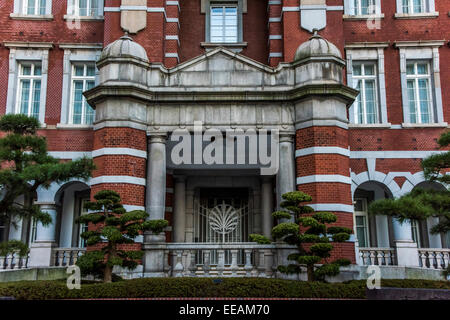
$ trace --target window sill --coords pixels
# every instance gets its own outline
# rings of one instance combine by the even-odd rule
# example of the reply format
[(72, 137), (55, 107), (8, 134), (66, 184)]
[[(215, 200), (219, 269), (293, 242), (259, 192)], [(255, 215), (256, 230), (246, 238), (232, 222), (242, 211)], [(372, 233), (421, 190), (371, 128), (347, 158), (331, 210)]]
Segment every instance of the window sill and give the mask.
[(353, 124), (348, 124), (349, 129), (387, 129), (391, 128), (391, 123), (386, 123), (368, 124), (355, 124), (351, 123)]
[(57, 129), (61, 129), (78, 130), (88, 130), (93, 129), (93, 125), (81, 124), (64, 124), (58, 123), (56, 126)]
[(393, 16), (397, 19), (418, 19), (435, 18), (439, 16), (439, 12), (431, 12), (427, 13), (409, 14), (399, 13), (397, 13)]
[(356, 21), (361, 20), (380, 19), (384, 19), (384, 14), (374, 14), (372, 15), (343, 15), (343, 20), (352, 20)]
[(402, 126), (404, 128), (446, 128), (448, 127), (448, 123), (444, 122), (442, 123), (428, 123), (424, 124), (418, 123), (420, 124), (414, 123), (402, 123), (401, 127)]
[(247, 48), (247, 42), (229, 43), (218, 43), (202, 42), (201, 45), (201, 47), (205, 48), (206, 50), (210, 50), (219, 47), (223, 47), (231, 50), (237, 52), (241, 52), (246, 46)]
[(74, 21), (78, 20), (83, 21), (103, 21), (104, 19), (104, 17), (102, 16), (78, 16), (68, 15), (64, 15), (64, 20), (70, 20)]
[(53, 16), (52, 14), (46, 15), (30, 15), (15, 13), (11, 13), (10, 16), (11, 19), (18, 20), (23, 20), (40, 21), (44, 20), (45, 21), (49, 21), (53, 20)]

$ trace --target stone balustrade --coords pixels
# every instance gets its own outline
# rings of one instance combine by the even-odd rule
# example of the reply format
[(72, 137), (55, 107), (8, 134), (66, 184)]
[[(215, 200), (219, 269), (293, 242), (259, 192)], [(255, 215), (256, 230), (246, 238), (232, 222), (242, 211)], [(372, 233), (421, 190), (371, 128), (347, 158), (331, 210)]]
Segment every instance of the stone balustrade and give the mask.
[(397, 265), (396, 259), (395, 248), (359, 248), (359, 252), (360, 264), (363, 265)]
[(164, 272), (165, 276), (179, 277), (193, 277), (197, 276), (208, 277), (227, 277), (225, 276), (236, 277), (242, 276), (249, 277), (274, 277), (278, 263), (278, 251), (283, 249), (292, 250), (291, 246), (273, 244), (267, 245), (260, 245), (252, 243), (167, 243), (162, 249), (164, 252)]
[(419, 258), (419, 263), (420, 267), (424, 268), (433, 269), (444, 269), (449, 266), (450, 254), (450, 249), (444, 249), (422, 248), (418, 248)]
[(26, 256), (22, 256), (17, 252), (13, 253), (9, 253), (5, 256), (0, 256), (0, 270), (6, 270), (23, 269), (27, 268), (27, 266), (29, 258), (29, 254), (24, 255)]
[(52, 254), (52, 266), (68, 266), (75, 265), (79, 257), (86, 252), (86, 248), (54, 248)]

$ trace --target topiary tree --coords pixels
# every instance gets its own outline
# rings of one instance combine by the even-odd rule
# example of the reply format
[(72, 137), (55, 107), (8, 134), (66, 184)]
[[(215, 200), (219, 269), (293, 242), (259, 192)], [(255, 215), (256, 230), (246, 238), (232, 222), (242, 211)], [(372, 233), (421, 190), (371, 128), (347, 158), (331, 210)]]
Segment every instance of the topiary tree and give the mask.
[(124, 249), (121, 245), (134, 243), (134, 239), (139, 235), (141, 231), (154, 230), (161, 232), (166, 225), (168, 224), (166, 220), (155, 220), (143, 221), (149, 216), (146, 212), (141, 210), (137, 210), (126, 212), (122, 205), (120, 196), (117, 192), (110, 190), (103, 190), (94, 195), (95, 201), (89, 202), (85, 204), (85, 208), (89, 210), (95, 211), (82, 216), (76, 221), (79, 223), (92, 224), (94, 228), (81, 234), (81, 237), (86, 240), (88, 246), (98, 246), (95, 250), (89, 251), (78, 259), (77, 264), (80, 268), (82, 275), (88, 275), (103, 276), (103, 282), (112, 282), (112, 271), (114, 266), (124, 267), (132, 270), (137, 267), (137, 260), (142, 259), (143, 251), (129, 250)]
[[(330, 242), (343, 242), (349, 239), (352, 229), (336, 226), (328, 227), (327, 224), (336, 222), (337, 218), (335, 214), (328, 212), (315, 212), (311, 207), (301, 204), (313, 200), (308, 194), (298, 191), (286, 193), (282, 195), (283, 201), (279, 204), (284, 210), (276, 211), (271, 215), (277, 219), (278, 224), (272, 229), (272, 237), (276, 240), (281, 240), (289, 244), (297, 246), (298, 252), (289, 255), (288, 260), (297, 262), (285, 266), (281, 265), (277, 267), (279, 271), (286, 274), (301, 273), (301, 266), (306, 266), (308, 281), (320, 280), (324, 280), (325, 276), (334, 276), (340, 273), (340, 266), (350, 265), (349, 259), (338, 259), (332, 262), (328, 262), (333, 246)], [(267, 238), (257, 235), (252, 235), (250, 240), (260, 243), (267, 243)], [(317, 267), (314, 266), (322, 261), (324, 262), (321, 266)], [(287, 222), (285, 221), (294, 218), (294, 222)]]
[(9, 114), (0, 117), (0, 129), (5, 135), (0, 140), (0, 162), (2, 166), (0, 170), (0, 223), (6, 224), (13, 223), (20, 219), (33, 218), (45, 225), (51, 224), (51, 217), (45, 212), (41, 211), (39, 206), (31, 202), (18, 203), (17, 199), (21, 196), (32, 200), (38, 187), (48, 188), (53, 183), (62, 183), (74, 178), (87, 180), (91, 175), (91, 171), (95, 168), (92, 159), (84, 158), (73, 161), (63, 162), (48, 155), (46, 137), (36, 135), (40, 125), (39, 121), (35, 118), (20, 114)]

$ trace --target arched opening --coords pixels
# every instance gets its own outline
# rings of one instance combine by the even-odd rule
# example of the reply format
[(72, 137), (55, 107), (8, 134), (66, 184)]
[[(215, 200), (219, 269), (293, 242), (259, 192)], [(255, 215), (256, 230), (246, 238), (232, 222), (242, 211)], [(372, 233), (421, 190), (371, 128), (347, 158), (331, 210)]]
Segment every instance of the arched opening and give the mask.
[[(413, 219), (411, 222), (412, 233), (413, 239), (417, 244), (419, 248), (450, 248), (450, 232), (437, 234), (431, 234), (431, 228), (439, 222), (439, 217), (431, 217), (427, 219), (418, 221)], [(445, 186), (437, 182), (429, 181), (425, 181), (416, 185), (413, 190), (419, 188), (425, 189), (442, 191), (446, 190)]]
[(392, 198), (393, 196), (389, 189), (384, 185), (375, 181), (368, 181), (358, 186), (353, 195), (354, 211), (354, 224), (355, 234), (360, 248), (370, 247), (389, 248), (393, 247), (393, 232), (392, 219), (382, 215), (373, 216), (368, 214), (368, 206), (375, 200), (388, 198)]
[(76, 181), (70, 182), (62, 186), (55, 195), (55, 202), (57, 207), (56, 234), (57, 247), (65, 248), (86, 247), (84, 240), (80, 238), (80, 234), (88, 229), (86, 225), (76, 223), (76, 219), (86, 212), (84, 208), (84, 203), (90, 200), (90, 187), (84, 183)]

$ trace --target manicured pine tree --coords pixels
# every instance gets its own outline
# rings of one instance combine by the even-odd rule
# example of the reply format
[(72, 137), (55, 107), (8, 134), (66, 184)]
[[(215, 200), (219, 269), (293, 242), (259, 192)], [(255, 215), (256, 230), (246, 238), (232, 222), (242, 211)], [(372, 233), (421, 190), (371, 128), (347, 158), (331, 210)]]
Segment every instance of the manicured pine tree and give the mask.
[(82, 275), (88, 275), (103, 276), (103, 282), (111, 282), (113, 274), (112, 272), (114, 265), (134, 270), (138, 265), (137, 261), (143, 257), (143, 251), (139, 250), (126, 250), (123, 245), (128, 244), (133, 244), (135, 238), (139, 235), (141, 231), (151, 230), (155, 233), (160, 233), (169, 223), (165, 220), (154, 220), (144, 221), (149, 216), (145, 211), (137, 210), (126, 212), (121, 202), (120, 196), (117, 192), (110, 190), (103, 190), (94, 195), (95, 201), (89, 202), (85, 204), (85, 208), (93, 212), (81, 216), (77, 221), (78, 223), (91, 224), (90, 230), (82, 233), (81, 237), (86, 240), (88, 246), (94, 246), (94, 250), (90, 250), (78, 259), (77, 264), (80, 268)]
[[(74, 161), (61, 162), (48, 154), (46, 137), (36, 135), (40, 125), (39, 121), (35, 118), (20, 114), (9, 114), (0, 117), (0, 130), (5, 134), (0, 140), (0, 161), (2, 165), (0, 171), (0, 223), (6, 224), (13, 223), (20, 219), (33, 218), (45, 225), (52, 223), (50, 215), (40, 210), (39, 206), (31, 202), (18, 203), (17, 199), (21, 196), (32, 200), (38, 187), (48, 188), (53, 183), (63, 183), (73, 178), (87, 180), (91, 175), (94, 165), (91, 159), (84, 158)], [(13, 248), (16, 243), (12, 243)]]
[[(445, 233), (450, 232), (450, 192), (447, 187), (450, 182), (450, 175), (446, 174), (450, 168), (450, 151), (439, 154), (432, 155), (424, 159), (421, 163), (425, 179), (431, 182), (439, 182), (446, 186), (445, 190), (439, 190), (416, 188), (403, 196), (396, 199), (382, 199), (372, 202), (369, 206), (369, 214), (390, 216), (396, 219), (401, 223), (407, 220), (425, 220), (431, 217), (438, 218), (439, 222), (432, 227), (430, 231), (432, 234)], [(446, 132), (441, 135), (438, 143), (441, 148), (449, 147), (450, 143), (450, 132)], [(450, 266), (446, 273), (448, 274), (450, 270)]]
[[(349, 259), (339, 259), (329, 262), (330, 254), (333, 248), (332, 242), (343, 242), (349, 239), (352, 229), (335, 226), (328, 227), (327, 224), (334, 223), (337, 221), (336, 215), (329, 212), (316, 212), (310, 207), (303, 204), (312, 200), (311, 196), (305, 193), (298, 191), (286, 193), (282, 195), (283, 201), (279, 204), (284, 210), (276, 211), (271, 215), (277, 219), (278, 223), (272, 230), (272, 237), (276, 240), (281, 240), (289, 244), (297, 246), (298, 252), (289, 255), (288, 260), (296, 262), (285, 266), (281, 265), (277, 267), (279, 271), (286, 274), (302, 273), (301, 266), (306, 267), (308, 281), (324, 280), (325, 276), (334, 276), (340, 273), (340, 266), (350, 265)], [(267, 239), (261, 239), (261, 235), (251, 235), (251, 240), (261, 243), (267, 243)], [(294, 222), (283, 222), (281, 221), (291, 220), (294, 218)], [(321, 267), (315, 265), (322, 263)]]

